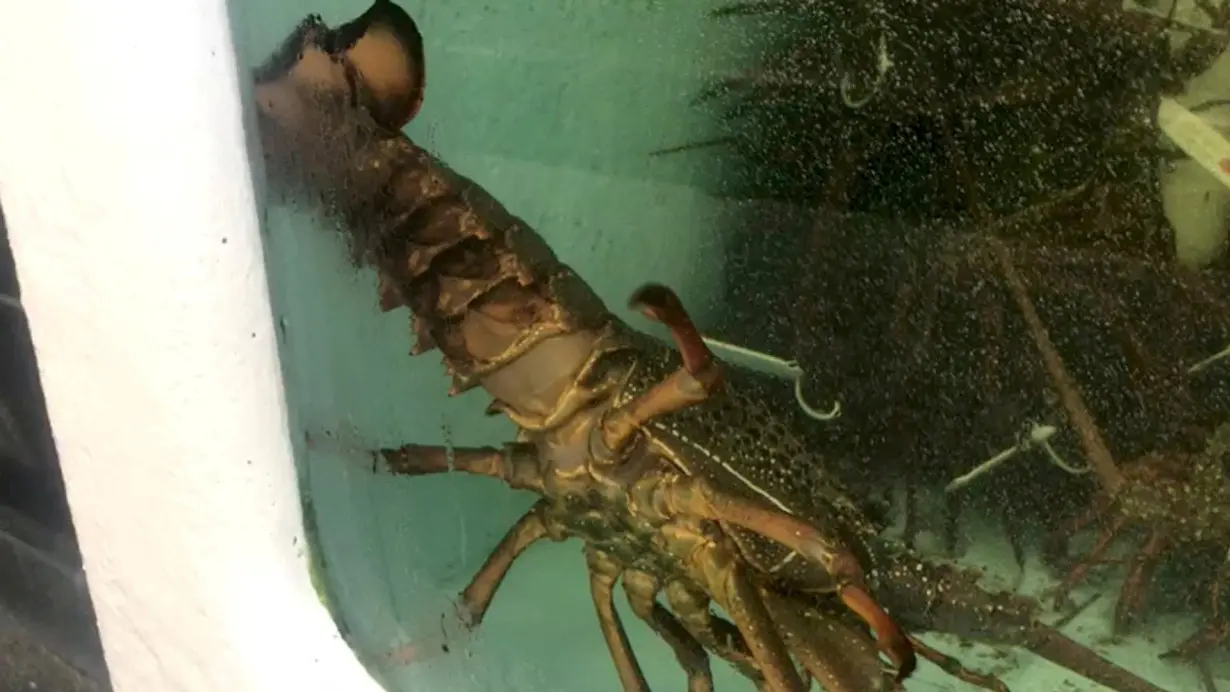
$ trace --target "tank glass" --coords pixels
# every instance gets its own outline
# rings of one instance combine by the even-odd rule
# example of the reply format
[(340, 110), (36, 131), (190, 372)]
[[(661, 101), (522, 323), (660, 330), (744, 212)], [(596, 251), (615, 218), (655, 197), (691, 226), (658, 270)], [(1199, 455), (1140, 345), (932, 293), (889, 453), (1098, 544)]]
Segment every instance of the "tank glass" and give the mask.
[(348, 645), (387, 689), (534, 692), (702, 690), (1022, 690), (1213, 691), (1230, 685), (1230, 562), (1230, 5), (1224, 0), (1110, 3), (1091, 0), (682, 2), (284, 1), (234, 4), (233, 15), (249, 107), (255, 178), (263, 193), (267, 252), (316, 584)]

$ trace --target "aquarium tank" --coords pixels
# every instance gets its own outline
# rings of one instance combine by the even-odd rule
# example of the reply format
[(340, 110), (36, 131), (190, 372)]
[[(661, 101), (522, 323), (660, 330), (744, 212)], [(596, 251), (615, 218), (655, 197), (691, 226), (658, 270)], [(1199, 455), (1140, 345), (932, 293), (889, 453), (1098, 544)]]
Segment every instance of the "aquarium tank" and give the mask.
[(1095, 0), (679, 2), (476, 2), (285, 0), (232, 5), (249, 123), (315, 586), (348, 645), (386, 689), (527, 692), (988, 690), (1170, 692), (1230, 690), (1230, 257), (1230, 2), (1110, 3)]

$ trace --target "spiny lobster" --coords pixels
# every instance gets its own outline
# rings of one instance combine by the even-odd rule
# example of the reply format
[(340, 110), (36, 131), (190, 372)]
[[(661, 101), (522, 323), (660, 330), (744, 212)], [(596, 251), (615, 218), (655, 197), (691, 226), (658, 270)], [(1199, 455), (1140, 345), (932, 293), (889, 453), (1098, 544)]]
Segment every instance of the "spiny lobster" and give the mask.
[[(361, 17), (333, 31), (316, 16), (308, 17), (255, 75), (255, 100), (268, 173), (277, 185), (343, 228), (355, 261), (376, 269), (382, 310), (410, 307), (417, 354), (438, 349), (454, 379), (454, 395), (480, 386), (495, 399), (490, 412), (509, 416), (520, 428), (516, 441), (501, 448), (438, 448), (411, 444), (374, 453), (393, 473), (415, 475), (460, 471), (487, 476), (540, 495), (538, 502), (511, 528), (461, 596), (469, 625), (478, 625), (517, 556), (539, 540), (577, 538), (584, 543), (595, 609), (624, 691), (649, 690), (613, 604), (613, 590), (620, 581), (634, 611), (674, 650), (693, 692), (713, 690), (709, 654), (725, 658), (764, 691), (804, 692), (814, 680), (831, 692), (900, 689), (921, 655), (956, 676), (988, 689), (1005, 689), (997, 679), (967, 670), (905, 632), (935, 628), (1025, 647), (1122, 692), (1160, 691), (1037, 621), (1033, 601), (983, 592), (970, 574), (925, 562), (880, 540), (878, 525), (819, 456), (822, 441), (793, 407), (791, 385), (756, 372), (723, 364), (710, 353), (675, 294), (661, 285), (647, 285), (636, 292), (630, 305), (670, 329), (675, 348), (632, 329), (606, 309), (587, 284), (557, 258), (541, 238), (478, 185), (456, 173), (400, 132), (422, 104), (424, 77), (421, 37), (412, 19), (389, 0), (379, 0)], [(715, 602), (730, 620), (710, 612)]]

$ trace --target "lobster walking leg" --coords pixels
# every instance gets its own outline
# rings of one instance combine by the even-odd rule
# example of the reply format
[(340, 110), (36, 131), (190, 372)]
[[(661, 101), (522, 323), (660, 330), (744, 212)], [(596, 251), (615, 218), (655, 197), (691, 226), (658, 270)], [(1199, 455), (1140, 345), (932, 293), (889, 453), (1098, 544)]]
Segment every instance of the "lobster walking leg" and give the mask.
[(1071, 569), (1063, 581), (1054, 591), (1053, 597), (1056, 607), (1065, 608), (1070, 606), (1069, 593), (1077, 586), (1084, 581), (1089, 571), (1105, 554), (1126, 525), (1127, 517), (1117, 517), (1110, 525), (1101, 531), (1094, 545), (1090, 550), (1087, 557)]
[[(547, 502), (540, 500), (510, 528), (462, 592), (461, 603), (469, 627), (478, 627), (489, 608), (499, 587), (515, 560), (535, 542), (550, 537), (543, 514)], [(643, 585), (642, 574), (633, 572), (625, 575), (624, 582), (633, 611), (645, 620), (673, 650), (688, 676), (689, 692), (712, 692), (713, 682), (707, 655), (695, 636), (666, 610), (654, 602), (656, 587)], [(510, 460), (517, 458), (515, 454), (492, 448), (449, 448), (414, 444), (379, 451), (393, 473), (408, 475), (424, 475), (455, 470), (500, 478), (509, 474)], [(598, 605), (603, 631), (625, 685), (642, 679), (635, 658), (626, 644), (626, 637), (614, 611)], [(607, 597), (609, 572), (618, 569), (609, 560), (599, 557), (590, 560), (591, 584), (597, 604)], [(722, 636), (714, 634), (709, 637), (716, 651), (736, 648), (731, 636), (743, 643), (737, 632), (723, 621), (731, 631)], [(702, 629), (713, 632), (712, 617), (706, 604), (699, 607), (706, 617)], [(750, 660), (750, 654), (732, 655), (736, 662)], [(688, 610), (690, 605), (683, 599), (676, 599)], [(752, 667), (748, 672), (758, 676), (758, 672)]]
[(687, 631), (707, 649), (725, 660), (763, 689), (763, 680), (743, 637), (735, 625), (723, 618), (714, 615), (710, 608), (710, 600), (706, 594), (682, 582), (668, 583), (665, 589), (668, 604), (678, 615), (681, 623)]
[(1204, 626), (1172, 650), (1162, 654), (1161, 658), (1171, 658), (1193, 660), (1210, 649), (1230, 639), (1230, 621), (1223, 620), (1219, 622), (1214, 622)]
[(590, 549), (586, 552), (591, 593), (599, 621), (600, 628), (616, 668), (624, 692), (650, 692), (649, 687), (634, 653), (621, 620), (614, 606), (613, 589), (623, 569), (616, 561), (596, 550)]
[(657, 284), (646, 284), (635, 291), (629, 301), (629, 306), (641, 312), (648, 318), (667, 326), (683, 361), (683, 367), (637, 398), (614, 409), (603, 422), (602, 442), (613, 453), (620, 451), (638, 428), (651, 420), (703, 402), (720, 384), (722, 375), (720, 367), (675, 293), (670, 288)]
[(647, 317), (666, 326), (671, 331), (672, 338), (683, 361), (683, 368), (694, 376), (701, 377), (706, 373), (712, 372), (715, 377), (721, 374), (716, 367), (716, 360), (673, 289), (660, 284), (649, 283), (642, 286), (634, 291), (628, 302), (630, 308), (641, 312)]
[(1004, 683), (993, 676), (975, 672), (964, 667), (958, 660), (939, 651), (922, 642), (914, 636), (910, 638), (916, 651), (923, 657), (951, 676), (975, 686), (995, 692), (1009, 692), (1009, 688)]
[[(380, 450), (377, 454), (385, 459), (388, 470), (397, 475), (427, 475), (455, 470), (502, 479), (511, 484), (513, 478), (521, 479), (518, 487), (534, 490), (541, 487), (541, 479), (536, 475), (535, 460), (530, 450), (514, 443), (503, 450), (492, 448), (454, 448), (409, 444), (398, 448)], [(497, 590), (513, 564), (530, 546), (550, 536), (545, 518), (546, 500), (539, 500), (508, 530), (461, 593), (461, 606), (466, 626), (472, 628), (480, 624), (491, 604)]]
[(704, 479), (694, 476), (663, 487), (663, 502), (679, 514), (700, 517), (754, 531), (789, 548), (803, 557), (822, 567), (838, 581), (838, 594), (844, 604), (864, 621), (875, 632), (879, 646), (898, 669), (898, 679), (904, 679), (915, 669), (916, 660), (911, 643), (899, 626), (867, 593), (861, 568), (853, 555), (833, 545), (814, 527), (798, 518), (766, 507), (755, 501), (715, 491)]
[(509, 529), (462, 592), (461, 599), (468, 620), (467, 625), (472, 628), (480, 624), (490, 606), (499, 587), (514, 562), (532, 545), (550, 536), (543, 516), (546, 502), (540, 500)]
[(801, 610), (797, 603), (767, 589), (761, 589), (761, 594), (770, 613), (781, 629), (786, 643), (793, 655), (825, 692), (883, 692), (894, 688), (892, 680), (885, 672), (873, 642), (862, 632), (839, 621), (839, 617), (826, 615), (813, 608)]
[(1168, 533), (1162, 528), (1150, 532), (1146, 541), (1133, 558), (1131, 568), (1122, 588), (1116, 607), (1113, 621), (1114, 633), (1119, 634), (1125, 632), (1140, 612), (1157, 564), (1169, 543)]
[(655, 601), (660, 586), (650, 574), (636, 571), (626, 571), (623, 576), (622, 581), (631, 609), (654, 630), (657, 635), (670, 646), (687, 677), (687, 692), (714, 692), (714, 684), (708, 654), (701, 645), (674, 616)]
[(719, 604), (730, 616), (742, 634), (763, 677), (769, 692), (807, 692), (809, 686), (800, 678), (789, 652), (759, 594), (742, 563), (726, 550), (715, 549), (698, 553), (694, 560), (698, 575)]
[(512, 487), (542, 493), (543, 482), (537, 461), (537, 452), (531, 444), (511, 443), (500, 449), (490, 447), (468, 448), (411, 444), (379, 450), (376, 454), (385, 460), (387, 468), (391, 473), (410, 476), (427, 475), (457, 471), (494, 478), (503, 481)]

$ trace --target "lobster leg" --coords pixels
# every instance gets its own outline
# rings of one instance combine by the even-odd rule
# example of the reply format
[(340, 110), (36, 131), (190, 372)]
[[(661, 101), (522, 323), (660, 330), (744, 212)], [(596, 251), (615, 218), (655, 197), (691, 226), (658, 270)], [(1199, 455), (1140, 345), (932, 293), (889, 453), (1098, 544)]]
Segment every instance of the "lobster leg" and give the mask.
[(624, 692), (650, 692), (649, 687), (629, 642), (621, 620), (614, 606), (613, 589), (622, 572), (622, 567), (608, 556), (598, 551), (590, 549), (586, 553), (589, 572), (590, 588), (602, 633), (617, 670)]
[(640, 311), (649, 319), (667, 326), (683, 361), (683, 368), (694, 376), (700, 377), (714, 366), (715, 358), (703, 339), (699, 331), (684, 308), (680, 299), (672, 289), (660, 284), (646, 284), (637, 289), (629, 299), (629, 308)]
[(675, 616), (655, 601), (660, 584), (650, 574), (637, 571), (626, 571), (623, 576), (622, 581), (628, 601), (634, 613), (649, 625), (654, 632), (670, 646), (687, 677), (687, 692), (714, 692), (714, 683), (708, 654), (697, 639), (690, 634)]
[(900, 627), (867, 592), (863, 572), (856, 558), (846, 550), (836, 547), (815, 527), (794, 516), (783, 513), (756, 501), (716, 491), (702, 477), (689, 477), (658, 487), (663, 495), (657, 499), (680, 515), (689, 515), (743, 528), (760, 534), (789, 548), (804, 558), (824, 568), (838, 583), (837, 592), (843, 603), (872, 628), (881, 649), (898, 669), (898, 680), (907, 677), (916, 666), (916, 659), (910, 642)]
[[(852, 557), (833, 550), (817, 529), (797, 519), (739, 498), (718, 494), (697, 478), (670, 487), (668, 505), (682, 511), (755, 530), (824, 565), (833, 575), (855, 582), (842, 587), (842, 600), (871, 626), (899, 670), (906, 672), (913, 669), (913, 655), (908, 642), (893, 622), (858, 585), (863, 577)], [(448, 472), (454, 470), (501, 479), (515, 487), (532, 490), (542, 489), (534, 448), (513, 443), (503, 448), (450, 448), (410, 444), (378, 452), (391, 472), (404, 475), (423, 475)], [(718, 602), (734, 617), (755, 662), (773, 692), (806, 689), (790, 686), (796, 682), (801, 686), (784, 644), (777, 636), (759, 598), (741, 570), (731, 576), (731, 585), (724, 578), (714, 582), (715, 593), (730, 593)], [(519, 554), (549, 533), (536, 506), (511, 529), (463, 593), (463, 604), (475, 625), (485, 613), (502, 578)], [(598, 606), (604, 632), (625, 684), (634, 679), (635, 659), (621, 655), (622, 627), (617, 620), (607, 620), (602, 606)], [(764, 635), (754, 643), (747, 638), (749, 633)], [(767, 664), (775, 673), (765, 672)]]
[(1168, 543), (1168, 536), (1164, 530), (1155, 530), (1149, 534), (1145, 544), (1134, 557), (1131, 569), (1121, 590), (1114, 617), (1114, 632), (1118, 634), (1126, 631), (1140, 611), (1157, 563)]
[(1004, 683), (993, 676), (979, 673), (967, 669), (955, 658), (947, 655), (927, 645), (915, 637), (911, 637), (911, 641), (919, 654), (951, 676), (972, 685), (995, 692), (1009, 692), (1009, 688)]
[[(461, 594), (461, 603), (467, 626), (473, 628), (480, 624), (505, 576), (517, 558), (533, 544), (550, 536), (543, 514), (545, 501), (540, 500), (510, 528)], [(511, 446), (511, 453), (491, 448), (447, 448), (435, 446), (406, 445), (399, 448), (380, 451), (391, 471), (398, 474), (419, 475), (457, 470), (500, 478), (519, 475), (509, 467), (531, 460), (527, 457), (518, 457), (516, 446)], [(639, 573), (628, 573), (623, 580), (632, 607), (672, 648), (688, 676), (689, 692), (712, 692), (713, 684), (707, 656), (697, 641), (676, 619), (653, 601), (656, 590), (651, 582), (647, 595), (639, 577), (649, 577)], [(590, 553), (589, 565), (591, 586), (603, 633), (626, 691), (648, 690), (617, 614), (610, 604), (612, 585), (619, 575), (618, 566), (607, 557)], [(532, 475), (522, 469), (520, 476)]]
[(537, 450), (530, 444), (510, 443), (500, 449), (489, 447), (469, 448), (411, 444), (379, 450), (376, 454), (384, 459), (388, 470), (395, 475), (419, 476), (457, 471), (499, 479), (514, 488), (528, 490), (541, 494), (543, 490), (542, 476), (538, 464)]
[(1172, 650), (1163, 654), (1161, 658), (1179, 658), (1191, 660), (1196, 658), (1206, 651), (1230, 638), (1230, 621), (1222, 620), (1221, 622), (1210, 624), (1203, 627)]
[[(509, 529), (461, 593), (457, 609), (457, 615), (461, 625), (471, 631), (480, 625), (494, 598), (495, 594), (514, 562), (532, 545), (542, 539), (551, 537), (544, 519), (545, 502), (540, 500)], [(420, 658), (423, 651), (432, 649), (413, 642), (412, 644), (395, 649), (387, 654), (389, 660), (405, 663)]]
[(919, 518), (918, 517), (916, 489), (913, 484), (907, 484), (905, 490), (905, 502), (904, 513), (905, 515), (903, 539), (906, 545), (912, 548), (918, 547)]
[(532, 545), (543, 539), (548, 538), (549, 534), (544, 518), (545, 501), (540, 500), (509, 529), (462, 592), (461, 597), (462, 606), (468, 619), (467, 625), (472, 628), (480, 624), (492, 602), (496, 592), (514, 562)]
[[(454, 448), (409, 444), (398, 448), (380, 450), (377, 454), (385, 459), (388, 471), (400, 475), (426, 475), (456, 470), (501, 479), (516, 487), (533, 490), (542, 488), (533, 449), (525, 445), (509, 444), (503, 450), (492, 448)], [(477, 627), (485, 616), (500, 585), (515, 561), (532, 545), (551, 536), (545, 517), (546, 502), (540, 499), (508, 530), (461, 593), (461, 614), (468, 628)]]
[(1223, 621), (1218, 623), (1208, 624), (1186, 639), (1177, 647), (1160, 656), (1165, 659), (1192, 659), (1230, 638), (1230, 622)]
[(874, 644), (860, 631), (848, 626), (837, 617), (824, 614), (813, 608), (800, 609), (798, 602), (762, 588), (761, 593), (769, 612), (777, 624), (790, 651), (822, 689), (828, 692), (885, 692), (894, 688), (895, 684), (885, 672)]
[(759, 689), (763, 689), (763, 679), (742, 635), (736, 626), (725, 619), (714, 615), (710, 608), (710, 599), (706, 594), (682, 582), (670, 582), (665, 589), (668, 604), (678, 616), (683, 627), (708, 650), (725, 660), (751, 680), (757, 682)]
[(699, 582), (705, 584), (720, 606), (728, 613), (748, 645), (765, 682), (767, 692), (807, 692), (809, 686), (800, 677), (787, 648), (743, 564), (728, 551), (716, 546), (712, 549), (699, 551), (693, 559)]
[(1089, 552), (1087, 558), (1075, 566), (1060, 585), (1053, 592), (1054, 601), (1057, 607), (1070, 607), (1069, 593), (1084, 580), (1090, 570), (1105, 554), (1113, 542), (1118, 536), (1126, 524), (1126, 517), (1117, 517), (1110, 525), (1101, 531), (1094, 545)]
[(640, 311), (648, 318), (667, 326), (683, 361), (683, 367), (648, 391), (611, 411), (602, 423), (602, 442), (609, 451), (618, 452), (641, 426), (653, 419), (703, 402), (721, 383), (721, 368), (688, 315), (677, 295), (670, 288), (657, 284), (648, 284), (636, 290), (630, 299), (629, 306)]

